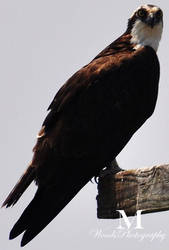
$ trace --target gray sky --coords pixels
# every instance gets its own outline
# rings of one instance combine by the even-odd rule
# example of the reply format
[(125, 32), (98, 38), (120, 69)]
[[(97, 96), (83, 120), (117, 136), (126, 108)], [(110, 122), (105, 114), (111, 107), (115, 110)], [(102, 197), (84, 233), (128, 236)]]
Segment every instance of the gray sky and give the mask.
[[(35, 137), (46, 114), (46, 109), (59, 87), (76, 71), (91, 60), (95, 55), (125, 31), (128, 18), (137, 7), (146, 2), (134, 0), (127, 1), (99, 0), (73, 0), (69, 1), (19, 0), (1, 0), (0, 9), (0, 84), (1, 133), (1, 166), (0, 187), (1, 193), (0, 202), (2, 202), (23, 172), (32, 157), (32, 148), (35, 142)], [(116, 228), (118, 220), (97, 220), (96, 215), (96, 203), (97, 185), (89, 183), (61, 213), (32, 241), (24, 248), (34, 250), (59, 249), (63, 250), (110, 249), (147, 249), (152, 250), (167, 249), (169, 242), (169, 225), (168, 221), (169, 215), (168, 211), (155, 214), (151, 214), (142, 216), (142, 223), (144, 227), (143, 233), (152, 233), (161, 231), (166, 234), (166, 239), (161, 242), (157, 239), (151, 242), (147, 240), (140, 242), (134, 238), (120, 240), (111, 238), (96, 239), (91, 232), (100, 228), (104, 231), (108, 227)], [(149, 3), (158, 5), (164, 10), (164, 30), (158, 53), (161, 66), (161, 73), (159, 95), (155, 113), (135, 135), (118, 157), (120, 165), (125, 169), (142, 167), (165, 163), (169, 163), (168, 143), (169, 139), (168, 129), (169, 125), (169, 88), (168, 84), (169, 46), (168, 34), (169, 26), (169, 5), (167, 1), (154, 1)], [(0, 249), (7, 250), (19, 250), (21, 236), (12, 241), (8, 241), (8, 235), (11, 228), (33, 196), (36, 189), (33, 183), (28, 190), (13, 209), (0, 209)]]

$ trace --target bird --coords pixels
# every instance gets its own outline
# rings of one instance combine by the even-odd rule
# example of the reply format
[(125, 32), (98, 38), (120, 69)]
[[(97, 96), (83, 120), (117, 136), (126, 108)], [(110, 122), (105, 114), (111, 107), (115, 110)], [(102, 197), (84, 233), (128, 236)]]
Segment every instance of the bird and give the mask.
[[(163, 12), (158, 6), (147, 4), (139, 7), (128, 20), (126, 30), (123, 34), (104, 49), (90, 62), (75, 73), (69, 78), (56, 94), (48, 109), (48, 113), (43, 123), (37, 136), (37, 140), (33, 150), (33, 156), (31, 161), (26, 170), (17, 183), (4, 202), (2, 206), (7, 207), (13, 206), (32, 182), (35, 181), (38, 188), (32, 200), (23, 212), (21, 216), (11, 230), (9, 238), (13, 239), (24, 232), (21, 242), (21, 246), (25, 246), (29, 242), (45, 228), (62, 210), (87, 183), (94, 177), (99, 176), (100, 171), (106, 167), (116, 163), (116, 158), (135, 133), (153, 113), (155, 108), (158, 95), (158, 90), (160, 74), (160, 66), (157, 52), (163, 29)], [(115, 167), (115, 171), (121, 171), (120, 167)]]

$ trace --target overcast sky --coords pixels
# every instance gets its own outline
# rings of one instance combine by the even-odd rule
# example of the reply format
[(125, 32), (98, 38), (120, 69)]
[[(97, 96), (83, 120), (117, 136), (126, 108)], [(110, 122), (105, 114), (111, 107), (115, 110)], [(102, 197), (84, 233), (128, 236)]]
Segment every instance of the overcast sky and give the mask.
[[(35, 142), (35, 137), (46, 114), (47, 107), (58, 89), (72, 74), (88, 62), (105, 47), (125, 31), (128, 19), (134, 10), (140, 5), (146, 3), (142, 1), (132, 0), (127, 1), (99, 0), (75, 0), (67, 1), (47, 0), (14, 0), (1, 0), (0, 9), (0, 98), (1, 119), (0, 142), (1, 149), (0, 202), (4, 200), (25, 169), (32, 156), (32, 148)], [(118, 222), (113, 220), (98, 220), (96, 216), (96, 203), (97, 185), (89, 183), (61, 213), (32, 241), (24, 248), (28, 250), (37, 250), (58, 249), (62, 250), (111, 249), (147, 249), (152, 250), (167, 249), (169, 242), (169, 211), (141, 216), (144, 228), (143, 233), (149, 233), (162, 232), (167, 237), (161, 243), (159, 239), (155, 239), (151, 242), (146, 239), (141, 242), (134, 238), (121, 240), (110, 238), (96, 239), (93, 232), (98, 229), (105, 230), (109, 227), (115, 228)], [(164, 11), (164, 30), (158, 53), (161, 66), (161, 73), (159, 95), (155, 113), (135, 135), (118, 157), (121, 167), (125, 169), (152, 166), (158, 164), (169, 163), (169, 114), (168, 110), (169, 100), (169, 6), (168, 1), (155, 1), (148, 3), (159, 5)], [(19, 250), (21, 236), (12, 241), (8, 241), (8, 235), (11, 228), (34, 195), (36, 188), (33, 184), (13, 209), (0, 209), (0, 250)]]

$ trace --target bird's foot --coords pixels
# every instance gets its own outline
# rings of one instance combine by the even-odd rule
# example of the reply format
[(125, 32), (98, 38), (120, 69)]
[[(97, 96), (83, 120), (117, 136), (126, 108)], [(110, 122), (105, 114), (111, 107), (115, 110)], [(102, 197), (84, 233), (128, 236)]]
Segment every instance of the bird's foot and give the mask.
[(100, 173), (100, 177), (103, 177), (109, 174), (114, 175), (118, 173), (119, 172), (124, 171), (124, 169), (120, 168), (116, 160), (113, 160), (113, 161), (107, 164), (105, 169), (103, 169)]

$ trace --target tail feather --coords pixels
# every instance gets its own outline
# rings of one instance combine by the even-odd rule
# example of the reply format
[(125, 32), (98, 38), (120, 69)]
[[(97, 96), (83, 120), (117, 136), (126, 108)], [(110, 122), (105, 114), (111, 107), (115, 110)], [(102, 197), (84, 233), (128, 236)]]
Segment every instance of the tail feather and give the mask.
[(37, 193), (36, 193), (34, 198), (33, 199), (26, 208), (19, 219), (13, 227), (10, 233), (9, 238), (10, 240), (15, 238), (26, 230), (27, 226), (29, 223), (30, 218), (34, 219), (32, 218), (36, 217), (34, 215), (37, 213), (38, 203), (40, 203), (39, 199), (41, 198), (41, 194), (39, 194), (39, 190), (37, 190)]
[(30, 164), (25, 172), (21, 177), (17, 184), (14, 187), (2, 205), (2, 207), (6, 206), (7, 207), (13, 206), (19, 199), (24, 192), (34, 179), (35, 177), (35, 168)]
[(21, 246), (25, 245), (29, 242), (46, 227), (73, 198), (88, 181), (90, 180), (91, 176), (86, 176), (82, 178), (77, 179), (77, 176), (73, 176), (70, 181), (69, 180), (63, 188), (61, 193), (59, 187), (59, 190), (57, 185), (50, 188), (45, 188), (37, 191), (36, 195), (32, 201), (25, 210), (11, 231), (10, 235), (10, 239), (17, 237), (21, 233), (25, 231), (21, 242)]

